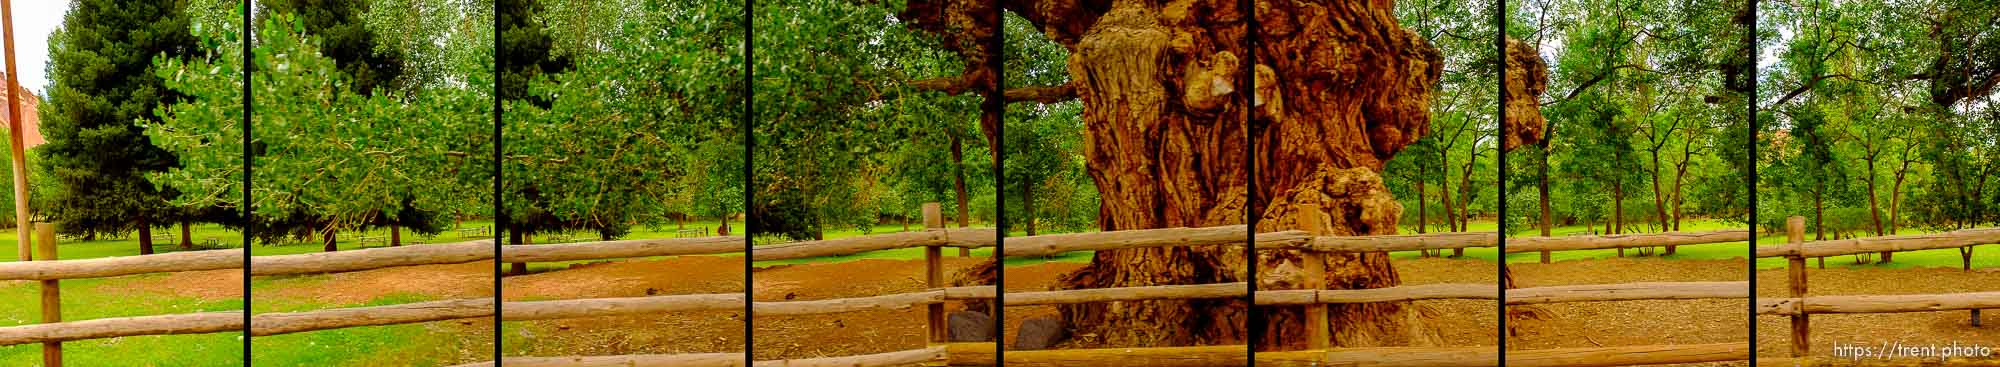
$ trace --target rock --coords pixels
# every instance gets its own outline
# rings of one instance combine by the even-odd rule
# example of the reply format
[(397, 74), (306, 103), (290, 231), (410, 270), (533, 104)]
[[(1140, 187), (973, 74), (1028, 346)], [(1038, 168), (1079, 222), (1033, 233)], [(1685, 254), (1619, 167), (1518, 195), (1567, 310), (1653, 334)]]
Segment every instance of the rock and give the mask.
[(1047, 349), (1068, 338), (1066, 327), (1060, 319), (1052, 316), (1043, 316), (1029, 319), (1022, 322), (1012, 349), (1019, 350), (1038, 350)]
[(981, 312), (971, 311), (959, 311), (948, 314), (947, 319), (950, 342), (988, 342), (993, 341), (993, 318)]

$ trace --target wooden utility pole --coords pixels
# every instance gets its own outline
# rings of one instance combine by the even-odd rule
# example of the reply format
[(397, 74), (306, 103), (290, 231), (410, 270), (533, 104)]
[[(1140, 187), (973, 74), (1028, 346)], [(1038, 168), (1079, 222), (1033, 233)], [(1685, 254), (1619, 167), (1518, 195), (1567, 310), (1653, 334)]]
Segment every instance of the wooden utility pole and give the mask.
[(8, 120), (14, 189), (17, 241), (17, 261), (27, 261), (33, 259), (28, 211), (27, 169), (25, 159), (23, 131), (19, 114), (18, 91), (13, 29), (11, 23), (11, 0), (0, 0), (0, 27), (4, 27), (5, 67)]

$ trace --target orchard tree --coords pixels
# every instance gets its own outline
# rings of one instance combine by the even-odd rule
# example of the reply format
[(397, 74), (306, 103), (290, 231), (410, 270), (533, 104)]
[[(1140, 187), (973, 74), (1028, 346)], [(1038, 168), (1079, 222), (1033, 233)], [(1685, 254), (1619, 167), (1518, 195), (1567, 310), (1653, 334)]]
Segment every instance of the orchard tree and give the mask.
[(167, 88), (153, 59), (194, 57), (203, 52), (190, 30), (189, 7), (202, 1), (127, 2), (104, 0), (73, 1), (71, 10), (64, 16), (62, 27), (50, 35), (49, 44), (51, 86), (40, 112), (47, 144), (41, 147), (53, 175), (45, 178), (63, 188), (55, 193), (48, 214), (67, 233), (89, 237), (138, 230), (139, 254), (153, 254), (151, 229), (187, 219), (187, 209), (169, 203), (182, 194), (170, 188), (155, 186), (145, 178), (149, 175), (181, 168), (182, 164), (173, 153), (147, 140), (146, 126), (161, 123), (154, 110), (185, 101), (187, 94)]

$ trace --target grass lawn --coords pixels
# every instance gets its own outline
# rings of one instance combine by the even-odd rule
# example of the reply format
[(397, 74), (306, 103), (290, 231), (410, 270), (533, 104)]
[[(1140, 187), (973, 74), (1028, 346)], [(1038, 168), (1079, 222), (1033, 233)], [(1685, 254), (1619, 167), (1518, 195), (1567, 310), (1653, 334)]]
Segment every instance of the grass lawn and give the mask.
[[(1893, 255), (1893, 262), (1886, 264), (1878, 264), (1879, 254), (1871, 256), (1871, 262), (1864, 264), (1855, 264), (1856, 255), (1844, 255), (1824, 258), (1827, 268), (1888, 268), (1892, 269), (1937, 267), (1957, 269), (1963, 266), (1958, 250), (1954, 248), (1928, 250), (1897, 252)], [(1972, 267), (1976, 269), (2000, 267), (2000, 244), (1975, 245), (1972, 260)], [(1787, 266), (1787, 259), (1780, 257), (1758, 258), (1756, 265), (1759, 269), (1781, 269)], [(1777, 246), (1788, 242), (1783, 234), (1772, 236), (1762, 236), (1757, 239), (1759, 246)], [(1920, 229), (1903, 229), (1898, 231), (1899, 235), (1933, 233), (1940, 232)], [(1820, 259), (1807, 259), (1807, 266), (1818, 268)], [(1809, 242), (1813, 236), (1809, 230), (1805, 236)]]
[[(58, 243), (58, 258), (67, 260), (125, 256), (134, 256), (139, 254), (139, 243), (136, 233), (131, 238), (121, 239), (100, 238), (94, 241), (63, 240)], [(191, 227), (191, 237), (195, 239), (195, 250), (230, 248), (238, 248), (242, 238), (240, 231), (213, 224), (202, 224)], [(0, 262), (17, 260), (16, 233), (13, 229), (0, 230)], [(154, 234), (169, 233), (176, 236), (176, 240), (155, 242), (153, 248), (156, 253), (163, 253), (181, 251), (178, 245), (179, 227), (168, 229), (155, 229)], [(214, 244), (206, 244), (212, 237)]]
[[(241, 332), (205, 334), (126, 337), (65, 342), (63, 347), (66, 364), (76, 366), (110, 366), (133, 365), (134, 361), (147, 361), (149, 366), (239, 366), (243, 357)], [(161, 273), (117, 278), (64, 280), (62, 284), (63, 317), (67, 320), (76, 320), (237, 310), (242, 308), (242, 299), (211, 300), (150, 294), (138, 296), (121, 284), (134, 279), (167, 276)], [(40, 283), (21, 281), (0, 282), (0, 327), (38, 323), (40, 314)], [(38, 343), (0, 347), (0, 366), (35, 366), (41, 363), (41, 347)]]
[[(456, 363), (459, 351), (473, 347), (485, 354), (492, 337), (467, 334), (433, 326), (448, 325), (457, 321), (441, 321), (429, 323), (359, 327), (256, 337), (252, 339), (252, 365), (295, 366), (384, 366), (389, 365), (438, 366)], [(419, 294), (391, 294), (355, 304), (335, 304), (309, 299), (282, 299), (260, 298), (251, 306), (255, 313), (288, 312), (401, 304), (438, 300), (440, 298)], [(253, 298), (258, 290), (316, 286), (329, 280), (324, 274), (252, 279)]]
[[(1741, 259), (1750, 257), (1748, 241), (1733, 242), (1678, 246), (1674, 255), (1660, 257), (1668, 259)], [(1617, 257), (1618, 249), (1601, 249), (1595, 250), (1557, 251), (1551, 253), (1551, 261), (1612, 258)], [(1708, 231), (1747, 228), (1746, 224), (1734, 223), (1721, 220), (1691, 220), (1683, 222), (1681, 231), (1686, 232)], [(1511, 263), (1534, 263), (1540, 261), (1540, 253), (1515, 253), (1507, 255), (1507, 261)], [(1590, 226), (1564, 226), (1551, 229), (1552, 236), (1564, 236), (1590, 231)], [(1515, 238), (1522, 237), (1539, 236), (1539, 229), (1530, 226), (1524, 230), (1515, 232), (1509, 235)], [(1636, 250), (1626, 249), (1627, 255), (1636, 255)]]

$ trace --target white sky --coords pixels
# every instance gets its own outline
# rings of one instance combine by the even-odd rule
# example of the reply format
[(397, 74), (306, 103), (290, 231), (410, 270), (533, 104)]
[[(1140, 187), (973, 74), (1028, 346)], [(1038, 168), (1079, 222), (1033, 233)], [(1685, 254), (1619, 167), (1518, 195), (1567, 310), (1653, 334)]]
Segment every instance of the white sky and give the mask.
[(47, 77), (48, 51), (48, 36), (60, 26), (66, 13), (71, 6), (71, 1), (45, 0), (41, 1), (17, 1), (12, 3), (12, 17), (14, 34), (16, 66), (18, 72), (22, 75), (19, 82), (22, 87), (32, 90), (38, 95), (47, 96), (46, 86), (52, 82)]

